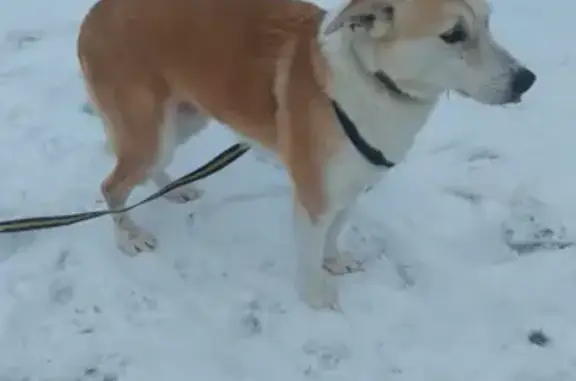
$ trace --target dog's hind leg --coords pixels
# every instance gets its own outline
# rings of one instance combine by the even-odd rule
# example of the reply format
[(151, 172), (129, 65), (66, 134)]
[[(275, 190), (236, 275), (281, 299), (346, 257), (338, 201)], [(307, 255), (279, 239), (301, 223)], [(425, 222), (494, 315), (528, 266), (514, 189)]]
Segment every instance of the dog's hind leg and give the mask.
[[(158, 188), (162, 188), (172, 182), (171, 176), (164, 170), (171, 160), (176, 147), (184, 143), (204, 129), (210, 120), (193, 106), (187, 103), (180, 103), (178, 104), (169, 104), (166, 108), (164, 123), (167, 124), (162, 128), (161, 149), (159, 161), (150, 176), (152, 180)], [(171, 191), (164, 196), (168, 201), (176, 203), (184, 203), (192, 201), (201, 197), (204, 192), (194, 185), (190, 184)]]
[[(151, 89), (142, 84), (113, 88), (102, 84), (99, 89), (95, 89), (95, 95), (99, 96), (99, 104), (108, 122), (108, 131), (114, 143), (113, 147), (117, 158), (116, 166), (107, 178), (102, 182), (101, 189), (109, 209), (120, 209), (124, 207), (129, 196), (134, 187), (143, 182), (149, 177), (156, 163), (160, 146), (159, 137), (165, 112), (165, 100), (162, 94), (158, 94)], [(130, 255), (134, 255), (140, 252), (153, 250), (157, 244), (154, 236), (138, 226), (132, 219), (128, 212), (113, 214), (114, 228), (117, 244), (123, 251)]]

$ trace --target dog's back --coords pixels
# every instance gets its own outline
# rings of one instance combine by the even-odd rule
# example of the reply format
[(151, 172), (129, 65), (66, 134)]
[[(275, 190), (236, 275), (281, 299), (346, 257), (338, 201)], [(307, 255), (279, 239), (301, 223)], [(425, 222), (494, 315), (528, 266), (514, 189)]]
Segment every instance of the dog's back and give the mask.
[[(213, 117), (228, 122), (240, 117), (247, 120), (235, 121), (247, 126), (269, 126), (272, 132), (274, 121), (274, 98), (272, 92), (277, 60), (285, 43), (297, 35), (315, 38), (318, 21), (324, 11), (312, 4), (288, 0), (103, 0), (96, 4), (86, 17), (81, 29), (78, 41), (78, 52), (90, 86), (122, 86), (130, 82), (152, 86), (157, 96), (167, 96), (188, 101), (202, 100), (197, 105)], [(99, 89), (91, 88), (97, 94)]]

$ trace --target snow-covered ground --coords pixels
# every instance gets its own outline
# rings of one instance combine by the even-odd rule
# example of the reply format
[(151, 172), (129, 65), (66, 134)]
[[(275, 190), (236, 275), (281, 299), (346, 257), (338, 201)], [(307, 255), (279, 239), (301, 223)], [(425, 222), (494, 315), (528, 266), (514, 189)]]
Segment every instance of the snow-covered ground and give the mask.
[[(293, 260), (290, 227), (290, 192), (284, 171), (250, 154), (205, 183), (206, 197), (195, 205), (176, 206), (161, 200), (135, 211), (136, 218), (158, 235), (159, 252), (128, 259), (116, 250), (108, 218), (58, 230), (0, 236), (0, 381), (147, 381), (170, 380), (237, 381), (292, 380), (407, 381), (576, 381), (576, 248), (569, 247), (576, 238), (576, 111), (573, 90), (576, 86), (575, 4), (568, 0), (544, 1), (507, 0), (494, 3), (493, 32), (540, 77), (522, 105), (491, 109), (454, 96), (443, 102), (405, 160), (384, 181), (363, 197), (342, 242), (365, 261), (366, 272), (341, 277), (341, 313), (310, 311), (298, 300), (293, 287)], [(91, 0), (0, 0), (0, 219), (103, 208), (98, 184), (114, 163), (105, 152), (100, 121), (82, 110), (85, 99), (75, 53), (77, 27)], [(219, 125), (181, 150), (171, 170), (180, 175), (196, 167), (233, 142), (233, 137)], [(531, 332), (541, 330), (549, 340), (544, 346), (530, 343)], [(155, 189), (150, 185), (137, 189), (131, 200), (140, 199)]]

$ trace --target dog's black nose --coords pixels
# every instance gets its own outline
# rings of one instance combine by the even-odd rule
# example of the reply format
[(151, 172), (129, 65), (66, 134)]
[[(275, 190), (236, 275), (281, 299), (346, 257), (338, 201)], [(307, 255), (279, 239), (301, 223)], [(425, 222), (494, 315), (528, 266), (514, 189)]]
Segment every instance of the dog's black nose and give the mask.
[(520, 95), (524, 93), (530, 89), (534, 83), (536, 79), (536, 75), (531, 71), (525, 68), (521, 68), (515, 72), (512, 82), (511, 86), (513, 94)]

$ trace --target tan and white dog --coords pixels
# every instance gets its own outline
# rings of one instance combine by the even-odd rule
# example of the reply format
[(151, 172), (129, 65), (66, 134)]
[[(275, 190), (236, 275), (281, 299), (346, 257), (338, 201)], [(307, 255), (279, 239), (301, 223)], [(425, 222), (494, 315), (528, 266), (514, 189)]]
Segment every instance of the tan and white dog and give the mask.
[[(496, 105), (518, 102), (537, 78), (493, 39), (489, 29), (489, 9), (485, 0), (346, 0), (344, 5), (327, 12), (313, 4), (294, 0), (99, 0), (84, 18), (78, 40), (78, 52), (88, 92), (106, 123), (108, 136), (117, 157), (117, 165), (101, 187), (109, 208), (121, 208), (136, 185), (150, 178), (161, 188), (171, 180), (165, 171), (177, 146), (202, 129), (212, 117), (233, 129), (242, 139), (275, 152), (286, 167), (293, 183), (295, 206), (294, 227), (297, 250), (297, 290), (304, 301), (314, 308), (335, 307), (339, 292), (328, 272), (343, 273), (361, 269), (351, 254), (338, 249), (335, 241), (357, 196), (367, 184), (377, 181), (391, 163), (402, 159), (444, 92), (452, 90), (485, 104)], [(117, 245), (130, 254), (155, 248), (155, 238), (136, 224), (127, 213), (114, 217)], [(199, 189), (191, 187), (172, 192), (167, 198), (179, 203), (200, 197)]]

